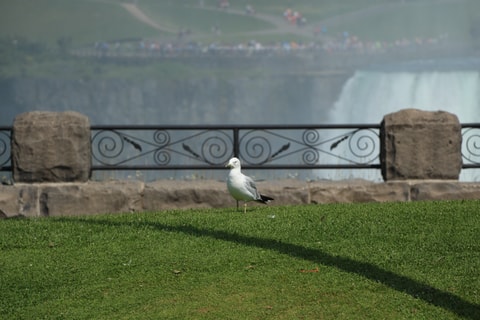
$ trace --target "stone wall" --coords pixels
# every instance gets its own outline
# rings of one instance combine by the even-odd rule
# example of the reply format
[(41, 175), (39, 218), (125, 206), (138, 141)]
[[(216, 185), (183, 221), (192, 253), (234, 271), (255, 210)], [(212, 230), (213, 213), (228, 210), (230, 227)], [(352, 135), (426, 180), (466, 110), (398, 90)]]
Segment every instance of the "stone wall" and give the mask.
[[(129, 180), (97, 182), (89, 181), (91, 166), (90, 126), (87, 118), (75, 112), (56, 113), (46, 112), (34, 112), (18, 116), (14, 123), (12, 134), (12, 160), (14, 184), (10, 186), (0, 186), (0, 217), (26, 216), (31, 217), (150, 211), (191, 208), (234, 208), (235, 203), (228, 193), (224, 182), (203, 180), (185, 181), (158, 181), (150, 183)], [(409, 109), (385, 116), (381, 128), (381, 166), (385, 183), (375, 183), (364, 181), (331, 182), (327, 181), (305, 182), (297, 180), (266, 182), (258, 183), (258, 188), (265, 194), (275, 198), (274, 205), (315, 204), (342, 202), (374, 202), (464, 199), (480, 199), (480, 183), (458, 183), (458, 178), (461, 167), (461, 127), (456, 116), (442, 112), (427, 112)]]
[[(13, 217), (17, 216), (34, 217), (84, 215), (104, 213), (119, 213), (199, 208), (225, 208), (226, 213), (236, 211), (236, 201), (228, 194), (225, 182), (209, 180), (183, 181), (166, 180), (147, 183), (136, 181), (119, 181), (72, 183), (17, 183), (12, 186), (0, 186), (0, 217)], [(457, 181), (437, 180), (409, 180), (381, 183), (374, 183), (365, 181), (321, 182), (307, 182), (296, 180), (281, 180), (272, 182), (260, 182), (256, 185), (262, 193), (271, 196), (275, 199), (270, 206), (290, 205), (362, 202), (385, 202), (439, 200), (480, 199), (480, 183), (462, 183)], [(249, 203), (247, 208), (263, 204)]]

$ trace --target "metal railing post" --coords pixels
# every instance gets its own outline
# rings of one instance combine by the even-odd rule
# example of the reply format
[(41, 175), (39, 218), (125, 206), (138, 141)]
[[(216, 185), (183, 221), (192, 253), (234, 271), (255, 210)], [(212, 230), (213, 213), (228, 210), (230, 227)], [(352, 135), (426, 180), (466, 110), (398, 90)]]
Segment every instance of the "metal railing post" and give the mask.
[(240, 144), (239, 141), (239, 128), (234, 128), (233, 131), (233, 149), (234, 157), (239, 157)]

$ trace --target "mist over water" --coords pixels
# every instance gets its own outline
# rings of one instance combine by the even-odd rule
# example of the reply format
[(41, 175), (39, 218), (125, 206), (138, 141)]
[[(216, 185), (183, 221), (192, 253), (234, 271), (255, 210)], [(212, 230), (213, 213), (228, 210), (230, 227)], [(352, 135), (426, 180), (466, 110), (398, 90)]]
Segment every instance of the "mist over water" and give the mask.
[[(464, 59), (446, 63), (418, 62), (413, 64), (398, 66), (398, 69), (392, 68), (364, 70), (359, 70), (346, 82), (338, 99), (329, 113), (328, 118), (330, 123), (368, 123), (377, 124), (381, 122), (384, 115), (408, 108), (412, 108), (430, 111), (442, 110), (455, 114), (461, 123), (480, 122), (480, 69), (477, 62), (468, 64)], [(349, 172), (344, 170), (336, 172), (334, 179), (360, 178), (377, 181), (381, 181), (381, 173), (375, 170), (353, 170)], [(460, 181), (475, 181), (479, 179), (478, 170), (468, 169), (470, 170), (461, 170)]]
[(438, 72), (440, 71), (403, 72), (358, 71), (345, 85), (339, 98), (330, 112), (329, 117), (331, 123), (379, 123), (385, 114), (391, 113), (406, 108), (413, 108), (431, 111), (442, 110), (456, 114), (461, 122), (480, 122), (480, 71), (458, 71)]
[[(386, 114), (407, 108), (414, 108), (431, 111), (444, 110), (457, 115), (461, 123), (480, 122), (480, 59), (457, 59), (440, 61), (431, 60), (401, 63), (394, 65), (385, 65), (358, 70), (351, 76), (331, 77), (304, 75), (268, 77), (234, 78), (221, 82), (215, 79), (193, 81), (167, 86), (152, 80), (135, 83), (119, 80), (97, 83), (78, 83), (55, 81), (24, 81), (7, 95), (10, 107), (3, 111), (3, 125), (9, 125), (17, 113), (35, 110), (64, 111), (75, 110), (87, 115), (93, 124), (309, 124), (379, 124)], [(342, 180), (359, 178), (374, 181), (382, 181), (380, 170), (344, 170), (300, 170), (292, 172), (281, 170), (257, 170), (249, 173), (259, 179), (272, 179), (285, 178)], [(198, 172), (179, 171), (142, 173), (144, 179), (169, 178), (179, 179), (193, 175), (198, 175), (210, 179), (223, 179), (224, 171)], [(479, 169), (462, 170), (460, 179), (464, 181), (480, 181)], [(95, 174), (99, 179), (116, 178), (108, 173)], [(334, 152), (348, 159), (341, 149), (347, 143), (342, 143)], [(322, 154), (318, 161), (331, 164), (332, 160)], [(380, 154), (377, 146), (373, 154)], [(321, 136), (323, 141), (330, 136)]]

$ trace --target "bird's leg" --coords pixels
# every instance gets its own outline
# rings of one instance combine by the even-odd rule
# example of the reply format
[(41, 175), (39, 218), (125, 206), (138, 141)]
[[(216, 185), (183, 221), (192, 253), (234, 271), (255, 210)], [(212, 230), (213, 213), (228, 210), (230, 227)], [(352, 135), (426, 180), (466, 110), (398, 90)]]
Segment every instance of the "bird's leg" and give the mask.
[(236, 200), (236, 204), (237, 210), (238, 212), (239, 206), (239, 200)]
[(244, 203), (244, 214), (246, 214), (247, 204), (246, 200)]

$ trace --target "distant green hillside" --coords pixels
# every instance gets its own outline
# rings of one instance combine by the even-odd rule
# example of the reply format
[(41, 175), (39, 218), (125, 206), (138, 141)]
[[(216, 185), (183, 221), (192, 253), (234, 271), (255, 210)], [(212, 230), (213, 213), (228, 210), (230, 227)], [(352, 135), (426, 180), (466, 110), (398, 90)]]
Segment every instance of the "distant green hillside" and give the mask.
[(61, 37), (71, 37), (75, 44), (84, 44), (102, 40), (120, 39), (134, 37), (152, 37), (157, 33), (153, 28), (138, 21), (125, 10), (117, 4), (112, 4), (98, 1), (74, 0), (2, 0), (0, 4), (0, 36), (20, 36), (35, 41), (54, 43)]
[[(326, 36), (333, 36), (345, 31), (368, 40), (393, 40), (418, 36), (432, 37), (447, 33), (452, 39), (469, 40), (480, 18), (480, 1), (474, 0), (324, 0), (257, 0), (253, 1), (241, 0), (230, 0), (232, 6), (227, 10), (216, 10), (217, 0), (137, 0), (137, 8), (157, 25), (156, 27), (143, 22), (125, 9), (122, 4), (132, 4), (131, 0), (3, 0), (0, 3), (0, 38), (11, 37), (21, 37), (31, 40), (53, 45), (61, 38), (70, 38), (74, 46), (90, 45), (97, 41), (113, 41), (132, 38), (175, 39), (178, 31), (189, 29), (192, 33), (189, 39), (207, 42), (214, 41), (232, 42), (253, 39), (264, 41), (292, 40), (296, 39), (305, 40), (314, 39), (313, 29), (323, 26), (328, 26)], [(307, 25), (301, 28), (294, 26), (283, 20), (283, 13), (288, 7), (306, 17)], [(256, 11), (255, 15), (244, 14), (245, 5), (251, 3)], [(219, 28), (219, 33), (212, 33), (212, 27)]]

